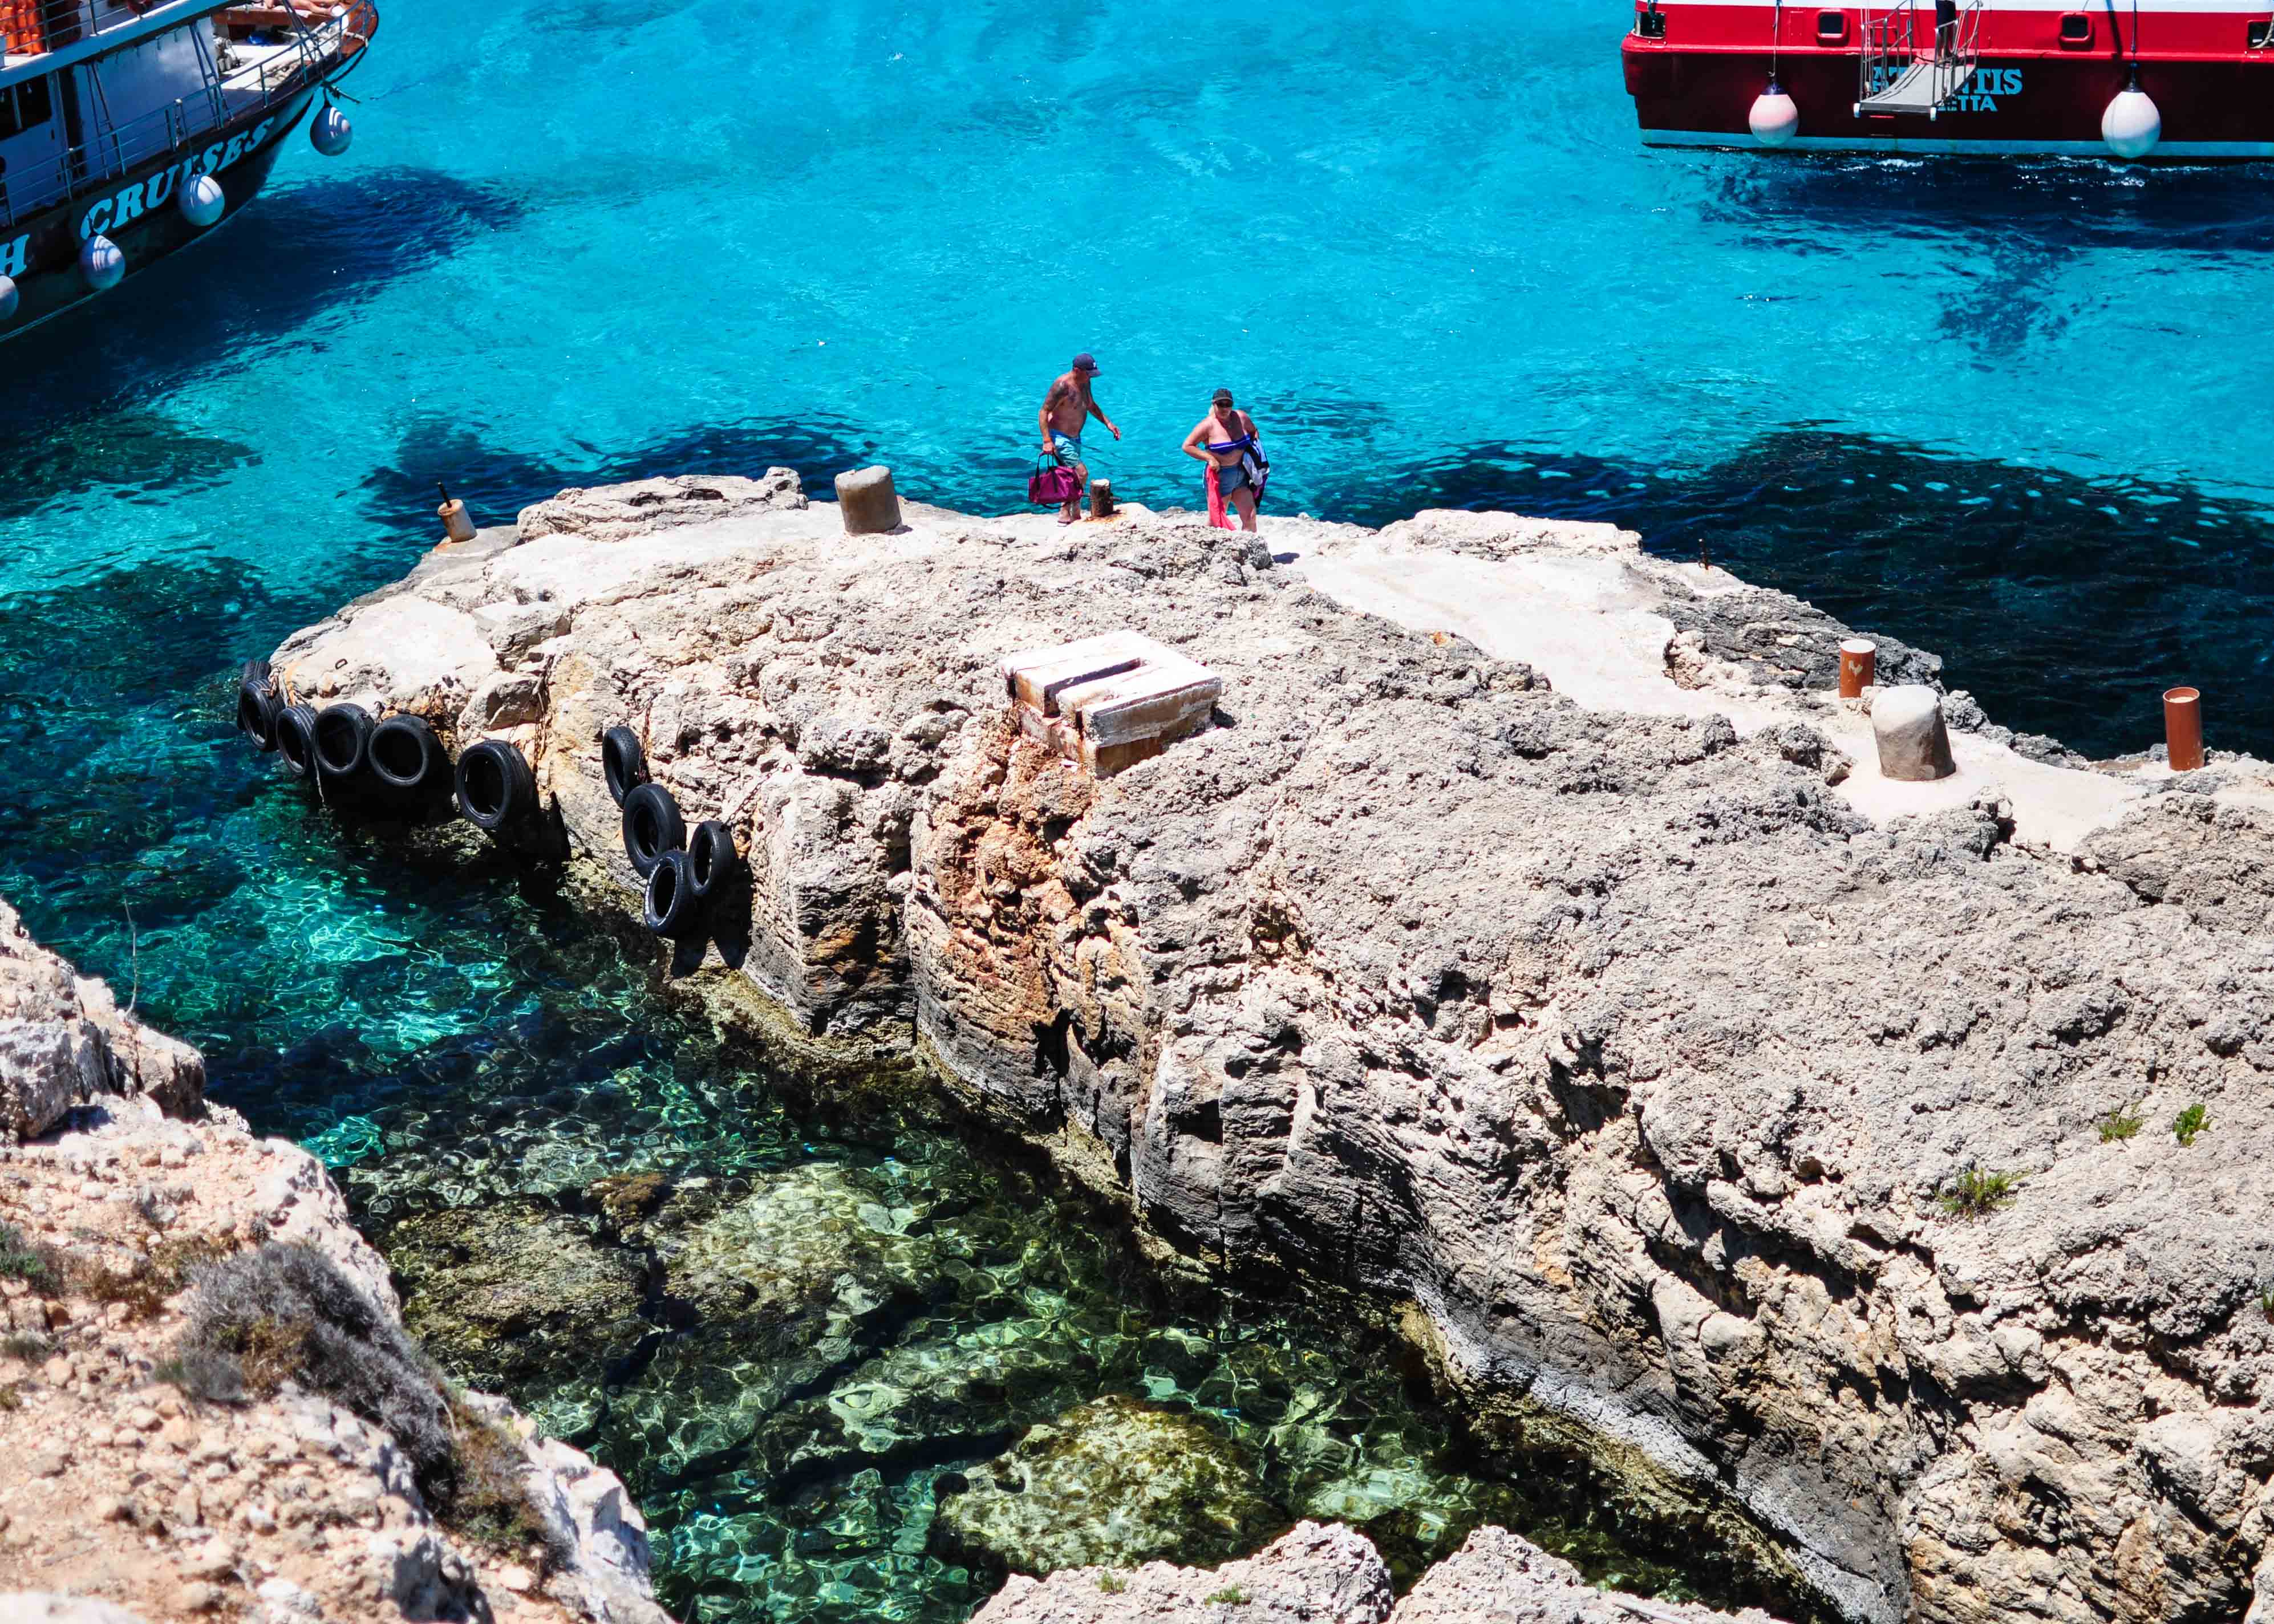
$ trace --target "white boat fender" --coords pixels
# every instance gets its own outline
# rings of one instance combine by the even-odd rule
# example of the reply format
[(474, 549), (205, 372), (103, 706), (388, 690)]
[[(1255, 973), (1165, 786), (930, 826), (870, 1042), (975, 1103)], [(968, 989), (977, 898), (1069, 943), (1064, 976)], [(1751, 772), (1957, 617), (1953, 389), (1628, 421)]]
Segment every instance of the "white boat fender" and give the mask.
[(1751, 105), (1749, 120), (1752, 134), (1763, 146), (1774, 148), (1787, 145), (1797, 132), (1801, 117), (1796, 102), (1773, 77), (1766, 90)]
[(226, 197), (221, 184), (211, 175), (199, 175), (190, 178), (178, 193), (177, 206), (181, 214), (194, 226), (201, 229), (211, 226), (221, 219), (226, 208)]
[(2160, 112), (2153, 100), (2138, 86), (2136, 70), (2130, 84), (2112, 99), (2105, 111), (2101, 127), (2105, 142), (2116, 156), (2130, 161), (2146, 156), (2157, 146), (2161, 136)]
[(126, 263), (123, 251), (107, 236), (98, 234), (85, 242), (79, 257), (79, 266), (84, 280), (91, 289), (97, 292), (106, 291), (118, 284), (125, 274)]
[(337, 157), (348, 151), (352, 137), (351, 124), (343, 112), (335, 104), (327, 104), (315, 117), (310, 126), (311, 143), (319, 153), (328, 157)]
[(19, 305), (20, 297), (19, 289), (12, 278), (0, 274), (0, 324), (13, 318)]

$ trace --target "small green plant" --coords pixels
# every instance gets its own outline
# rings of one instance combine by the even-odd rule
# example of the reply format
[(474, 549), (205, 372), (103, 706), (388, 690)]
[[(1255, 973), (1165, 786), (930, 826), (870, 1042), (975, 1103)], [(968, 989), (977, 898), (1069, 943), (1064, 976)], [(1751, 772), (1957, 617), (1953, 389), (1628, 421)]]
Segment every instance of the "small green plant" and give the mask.
[(0, 1222), (0, 1276), (22, 1279), (39, 1288), (49, 1288), (57, 1283), (58, 1270), (52, 1250), (31, 1242), (11, 1226)]
[(1114, 1572), (1109, 1570), (1101, 1573), (1096, 1580), (1098, 1590), (1109, 1594), (1123, 1593), (1127, 1588), (1126, 1581)]
[(2258, 1299), (2262, 1312), (2270, 1321), (2274, 1321), (2274, 1289), (2262, 1289)]
[(0, 1385), (0, 1412), (20, 1410), (22, 1401), (15, 1383)]
[(452, 1440), (452, 1461), (435, 1489), (438, 1515), (453, 1532), (497, 1555), (516, 1555), (535, 1545), (545, 1553), (540, 1567), (547, 1572), (568, 1564), (573, 1557), (538, 1510), (529, 1493), (527, 1461), (518, 1440), (501, 1425), (474, 1410), (458, 1391), (448, 1395)]
[(1206, 1603), (1235, 1605), (1244, 1604), (1246, 1598), (1243, 1591), (1236, 1586), (1226, 1588), (1205, 1598)]
[(2191, 1146), (2196, 1138), (2210, 1126), (2206, 1106), (2194, 1102), (2180, 1111), (2173, 1120), (2172, 1131), (2181, 1147)]
[(2098, 1119), (2099, 1138), (2103, 1143), (2127, 1140), (2136, 1136), (2144, 1125), (2144, 1118), (2126, 1108), (2120, 1107), (2109, 1110)]
[(50, 1344), (45, 1337), (31, 1333), (18, 1332), (10, 1334), (4, 1339), (0, 1339), (0, 1352), (8, 1357), (30, 1363), (44, 1358), (50, 1350)]
[(2012, 1203), (2022, 1178), (2016, 1173), (1970, 1168), (1961, 1172), (1939, 1198), (1942, 1206), (1947, 1214), (1961, 1218), (1982, 1218)]

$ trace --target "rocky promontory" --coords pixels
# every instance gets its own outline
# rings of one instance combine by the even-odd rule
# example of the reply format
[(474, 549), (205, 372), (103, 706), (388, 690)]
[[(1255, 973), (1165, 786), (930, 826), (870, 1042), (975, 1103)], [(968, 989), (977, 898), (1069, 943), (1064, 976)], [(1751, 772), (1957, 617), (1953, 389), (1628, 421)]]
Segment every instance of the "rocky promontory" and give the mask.
[(274, 1624), (379, 1620), (591, 1620), (592, 1624), (670, 1624), (650, 1591), (645, 1526), (618, 1479), (567, 1445), (541, 1437), (502, 1400), (446, 1391), (403, 1336), (388, 1267), (356, 1230), (321, 1162), (290, 1142), (255, 1138), (235, 1113), (203, 1101), (204, 1064), (193, 1049), (154, 1030), (26, 935), (14, 911), (0, 906), (0, 1618), (125, 1624), (223, 1616)]
[[(573, 854), (627, 910), (639, 907), (599, 741), (628, 726), (685, 817), (728, 826), (748, 876), (701, 943), (658, 944), (658, 964), (753, 986), (809, 1038), (892, 1044), (920, 1056), (957, 1099), (1120, 1199), (1163, 1245), (1212, 1266), (1354, 1287), (1391, 1303), (1487, 1438), (1582, 1451), (1859, 1620), (2233, 1619), (2253, 1605), (2274, 1475), (2274, 966), (2263, 937), (2274, 789), (2257, 771), (2098, 772), (1947, 695), (1958, 773), (1932, 785), (1881, 778), (1862, 705), (1827, 694), (1841, 628), (1790, 598), (1645, 556), (1631, 535), (1495, 515), (1427, 514), (1382, 531), (1281, 520), (1257, 538), (1144, 511), (1070, 529), (911, 507), (900, 533), (854, 538), (778, 470), (761, 480), (685, 479), (563, 494), (288, 640), (273, 659), (288, 699), (425, 717), (454, 755), (486, 737), (512, 742), (532, 767), (538, 813), (507, 838), (535, 855)], [(1126, 629), (1207, 665), (1225, 688), (1207, 728), (1104, 782), (1086, 778), (1013, 726), (997, 664), (1007, 652)], [(1882, 639), (1886, 674), (1934, 680), (1934, 661)]]

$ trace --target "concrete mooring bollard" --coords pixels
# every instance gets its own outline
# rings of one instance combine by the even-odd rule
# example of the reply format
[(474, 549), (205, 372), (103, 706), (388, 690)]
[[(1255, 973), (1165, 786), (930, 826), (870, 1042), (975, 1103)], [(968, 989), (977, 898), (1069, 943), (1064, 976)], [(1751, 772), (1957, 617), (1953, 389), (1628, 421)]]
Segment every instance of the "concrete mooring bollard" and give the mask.
[(1883, 778), (1901, 781), (1932, 781), (1951, 776), (1956, 770), (1938, 695), (1924, 685), (1901, 685), (1880, 690), (1873, 701), (1871, 717)]
[(834, 480), (847, 534), (882, 534), (898, 530), (903, 522), (891, 470), (879, 465), (839, 474)]
[(1089, 516), (1097, 519), (1111, 518), (1116, 511), (1111, 480), (1104, 478), (1092, 478), (1089, 486)]
[(475, 540), (478, 530), (465, 510), (464, 503), (457, 499), (448, 499), (438, 508), (438, 515), (443, 523), (446, 543), (463, 543)]
[(1872, 685), (1876, 678), (1876, 644), (1869, 639), (1846, 639), (1841, 645), (1838, 691), (1841, 698), (1859, 698), (1864, 688)]
[(2199, 690), (2190, 687), (2176, 687), (2163, 694), (2169, 765), (2174, 772), (2196, 771), (2204, 765)]

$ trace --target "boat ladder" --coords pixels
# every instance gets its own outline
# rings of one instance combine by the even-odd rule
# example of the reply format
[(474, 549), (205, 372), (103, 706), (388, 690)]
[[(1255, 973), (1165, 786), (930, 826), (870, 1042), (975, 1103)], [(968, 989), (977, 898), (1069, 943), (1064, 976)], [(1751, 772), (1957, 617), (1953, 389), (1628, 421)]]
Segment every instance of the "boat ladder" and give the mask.
[(1886, 11), (1864, 17), (1856, 117), (1907, 114), (1935, 117), (1939, 109), (1964, 88), (1975, 74), (1978, 58), (1978, 34), (1985, 0), (1960, 0), (1953, 24), (1938, 26), (1932, 0), (1922, 7), (1918, 0), (1901, 0)]

